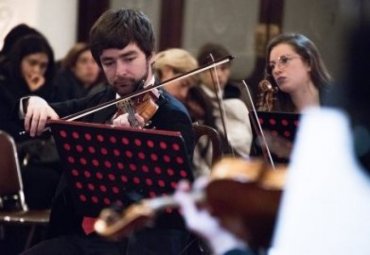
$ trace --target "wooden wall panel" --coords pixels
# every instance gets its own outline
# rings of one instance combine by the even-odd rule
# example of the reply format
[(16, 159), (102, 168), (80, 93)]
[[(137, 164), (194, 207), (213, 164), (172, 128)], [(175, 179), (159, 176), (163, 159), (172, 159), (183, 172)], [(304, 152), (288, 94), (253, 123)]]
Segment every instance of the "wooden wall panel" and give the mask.
[(259, 8), (259, 0), (230, 0), (226, 1), (222, 0), (186, 0), (185, 5), (184, 30), (183, 39), (183, 47), (195, 54), (197, 54), (199, 47), (205, 43), (210, 42), (219, 43), (225, 46), (236, 58), (233, 64), (233, 77), (242, 79), (253, 70), (255, 55), (255, 30), (258, 22)]

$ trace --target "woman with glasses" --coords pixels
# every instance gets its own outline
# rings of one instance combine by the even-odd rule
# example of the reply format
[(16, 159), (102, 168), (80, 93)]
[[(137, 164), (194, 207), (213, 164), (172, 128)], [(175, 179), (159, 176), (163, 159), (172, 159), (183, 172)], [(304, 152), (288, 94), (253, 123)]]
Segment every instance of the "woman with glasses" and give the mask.
[[(317, 106), (322, 104), (323, 96), (328, 89), (331, 78), (316, 46), (310, 39), (301, 34), (287, 33), (289, 34), (281, 34), (272, 39), (267, 46), (267, 52), (266, 79), (259, 85), (261, 90), (259, 106), (260, 110), (265, 110), (283, 112), (300, 112), (308, 106)], [(271, 100), (267, 100), (268, 94), (273, 94)]]

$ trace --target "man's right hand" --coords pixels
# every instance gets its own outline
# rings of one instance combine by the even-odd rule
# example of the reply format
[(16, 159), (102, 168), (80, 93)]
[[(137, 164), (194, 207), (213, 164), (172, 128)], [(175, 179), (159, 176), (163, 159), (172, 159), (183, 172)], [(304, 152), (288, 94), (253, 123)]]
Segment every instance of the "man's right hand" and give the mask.
[(29, 132), (30, 137), (34, 137), (36, 134), (39, 135), (44, 131), (47, 120), (52, 119), (59, 119), (58, 115), (48, 104), (45, 100), (40, 97), (35, 96), (31, 96), (28, 100), (28, 104), (25, 116), (24, 126), (26, 131)]

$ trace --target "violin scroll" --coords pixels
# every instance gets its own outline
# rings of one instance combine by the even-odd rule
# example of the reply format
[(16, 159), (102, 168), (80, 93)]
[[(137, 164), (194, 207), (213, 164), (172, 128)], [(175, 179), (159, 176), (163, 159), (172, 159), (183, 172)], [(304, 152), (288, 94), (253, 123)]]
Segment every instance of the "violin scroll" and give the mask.
[(276, 100), (276, 93), (278, 92), (278, 88), (273, 86), (269, 80), (265, 79), (263, 79), (263, 80), (259, 82), (258, 88), (260, 92), (258, 99), (258, 101), (257, 106), (260, 111), (272, 111), (274, 107), (274, 104)]

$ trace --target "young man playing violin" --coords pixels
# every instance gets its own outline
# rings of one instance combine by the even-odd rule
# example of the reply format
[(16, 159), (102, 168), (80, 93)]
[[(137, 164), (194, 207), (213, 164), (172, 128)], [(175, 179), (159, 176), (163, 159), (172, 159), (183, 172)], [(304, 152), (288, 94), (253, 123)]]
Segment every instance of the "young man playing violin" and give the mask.
[[(143, 13), (133, 10), (122, 9), (118, 10), (108, 10), (97, 20), (90, 32), (90, 43), (93, 56), (104, 72), (108, 81), (111, 86), (104, 91), (88, 97), (49, 105), (43, 99), (36, 97), (29, 97), (27, 103), (22, 104), (27, 106), (25, 113), (25, 130), (32, 136), (42, 133), (49, 119), (56, 119), (90, 108), (126, 95), (138, 90), (142, 86), (148, 86), (155, 82), (151, 67), (154, 50), (154, 35), (150, 21)], [(180, 217), (164, 215), (156, 220), (155, 227), (137, 232), (131, 237), (117, 242), (107, 242), (93, 233), (88, 235), (82, 229), (83, 216), (75, 214), (70, 196), (70, 192), (64, 177), (56, 196), (52, 211), (50, 226), (50, 233), (53, 238), (45, 241), (28, 250), (24, 254), (135, 254), (187, 254), (186, 249), (189, 240), (189, 234), (186, 230)], [(189, 157), (193, 150), (193, 135), (190, 117), (182, 104), (164, 91), (154, 91), (156, 108), (153, 115), (148, 119), (137, 113), (134, 116), (139, 128), (153, 128), (164, 130), (180, 131), (185, 141)], [(93, 113), (84, 117), (83, 121), (102, 123), (111, 123), (118, 126), (130, 126), (130, 120), (131, 116), (127, 113), (116, 115), (117, 110), (114, 106)]]

